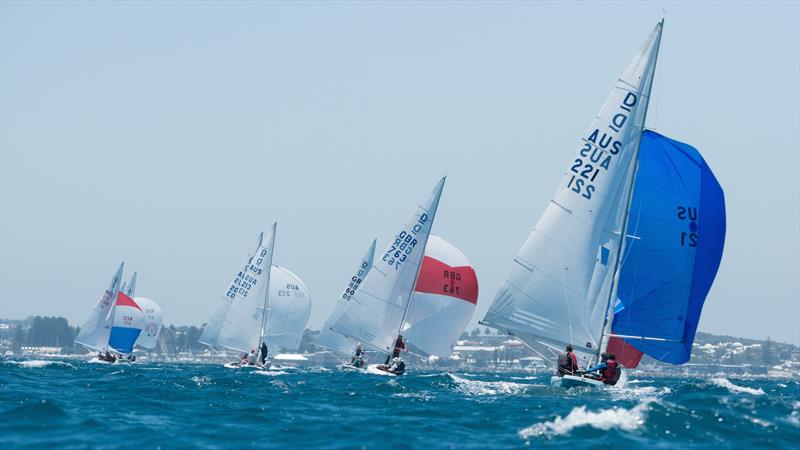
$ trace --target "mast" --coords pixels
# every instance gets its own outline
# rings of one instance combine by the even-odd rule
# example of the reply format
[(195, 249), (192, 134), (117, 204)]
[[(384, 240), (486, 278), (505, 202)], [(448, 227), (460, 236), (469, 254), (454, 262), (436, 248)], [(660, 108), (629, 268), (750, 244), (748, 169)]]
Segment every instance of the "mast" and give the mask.
[(644, 110), (641, 127), (639, 141), (636, 146), (633, 156), (633, 170), (627, 188), (627, 195), (623, 217), (623, 222), (620, 231), (620, 238), (619, 250), (616, 255), (612, 276), (612, 283), (605, 309), (604, 320), (598, 347), (596, 358), (599, 360), (601, 354), (607, 346), (612, 320), (608, 320), (612, 302), (617, 298), (620, 268), (627, 241), (627, 235), (628, 219), (639, 163), (638, 158), (641, 145), (641, 134), (645, 127), (650, 99), (652, 85), (655, 75), (660, 47), (661, 37), (663, 30), (664, 19), (660, 20), (661, 29), (658, 36), (658, 41), (655, 47), (655, 53), (653, 63), (653, 77), (649, 81), (650, 85), (647, 88), (647, 102), (644, 106)]
[[(265, 288), (262, 319), (259, 334), (259, 338), (256, 347), (260, 350), (261, 345), (264, 335), (264, 328), (266, 323), (271, 276), (270, 272), (271, 272), (274, 250), (277, 222), (274, 222), (272, 228), (271, 233), (272, 237), (271, 242), (271, 246), (269, 254), (269, 260), (265, 270), (267, 270), (267, 282)], [(259, 249), (263, 238), (263, 232), (259, 237)]]
[[(415, 274), (414, 280), (408, 293), (408, 296), (400, 323), (397, 335), (401, 336), (403, 328), (410, 306), (412, 297), (419, 277), (419, 273), (422, 268), (422, 262), (424, 259), (425, 247), (427, 247), (427, 243), (435, 220), (436, 212), (434, 209), (432, 216), (428, 234), (426, 238), (425, 246), (422, 249), (422, 256), (418, 269)], [(446, 180), (446, 174), (441, 180), (442, 186)], [(438, 198), (436, 204), (436, 208), (438, 211)], [(393, 348), (389, 351), (394, 352)], [(441, 196), (441, 190), (438, 195)], [(395, 345), (397, 341), (395, 338)]]

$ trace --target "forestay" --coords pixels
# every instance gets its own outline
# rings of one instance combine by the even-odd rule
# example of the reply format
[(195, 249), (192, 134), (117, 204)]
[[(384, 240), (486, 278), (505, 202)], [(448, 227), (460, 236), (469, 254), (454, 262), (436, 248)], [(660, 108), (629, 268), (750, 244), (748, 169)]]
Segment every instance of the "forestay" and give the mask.
[(637, 179), (631, 205), (625, 256), (620, 275), (618, 293), (619, 301), (615, 309), (613, 332), (624, 337), (625, 341), (652, 357), (668, 363), (679, 364), (688, 361), (703, 304), (713, 282), (722, 257), (726, 226), (724, 196), (721, 186), (699, 152), (693, 147), (650, 131), (645, 131), (642, 138)]
[(220, 305), (209, 321), (198, 342), (214, 347), (218, 346), (241, 352), (247, 352), (256, 348), (262, 331), (265, 297), (268, 293), (269, 276), (274, 247), (276, 224), (273, 224), (271, 231), (265, 236), (259, 235), (258, 245), (253, 255), (249, 257), (241, 270), (237, 273), (223, 297)]
[(109, 335), (111, 330), (116, 293), (119, 289), (122, 277), (124, 262), (122, 262), (112, 279), (109, 286), (101, 298), (96, 304), (89, 318), (81, 328), (75, 342), (91, 349), (96, 350), (106, 349), (108, 346)]
[(345, 290), (337, 301), (334, 311), (325, 323), (321, 331), (317, 341), (317, 345), (331, 352), (340, 358), (345, 358), (353, 355), (357, 344), (352, 340), (330, 329), (339, 320), (343, 313), (346, 304), (352, 297), (358, 289), (361, 283), (371, 268), (372, 267), (376, 245), (376, 240), (373, 240), (371, 244), (355, 272), (351, 277)]
[(298, 348), (311, 312), (311, 296), (309, 290), (299, 277), (284, 267), (272, 265), (269, 286), (269, 295), (265, 329), (262, 340), (272, 349), (294, 350)]
[(558, 189), (515, 259), (483, 322), (490, 326), (513, 333), (523, 338), (561, 347), (572, 342), (585, 359), (596, 353), (601, 339), (619, 245), (627, 197), (648, 103), (663, 24), (658, 24), (617, 83), (570, 160)]
[(434, 188), (428, 200), (419, 206), (411, 218), (380, 257), (376, 259), (360, 286), (345, 304), (341, 315), (333, 325), (332, 329), (371, 348), (383, 352), (390, 353), (399, 332), (412, 291), (439, 203), (445, 180), (443, 177)]
[(452, 351), (452, 346), (458, 339), (471, 319), (477, 303), (478, 295), (478, 283), (475, 271), (467, 257), (457, 247), (437, 236), (431, 235), (425, 249), (425, 254), (408, 310), (403, 328), (403, 337), (416, 353), (423, 355), (434, 355), (440, 357), (449, 357)]

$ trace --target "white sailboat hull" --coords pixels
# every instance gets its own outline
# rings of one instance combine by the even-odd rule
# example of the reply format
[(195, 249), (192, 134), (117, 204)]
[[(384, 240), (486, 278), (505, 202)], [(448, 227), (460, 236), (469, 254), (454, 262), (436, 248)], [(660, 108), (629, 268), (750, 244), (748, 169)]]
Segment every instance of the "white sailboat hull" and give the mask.
[(606, 386), (603, 382), (593, 379), (580, 376), (570, 375), (565, 375), (560, 377), (556, 376), (551, 377), (551, 387), (567, 389), (575, 387), (601, 387)]
[(239, 362), (232, 362), (224, 364), (224, 367), (229, 369), (256, 370), (267, 370), (271, 365), (271, 361), (267, 360), (265, 364), (263, 365), (259, 363), (253, 364), (243, 364)]
[(365, 373), (382, 376), (396, 377), (397, 375), (393, 373), (378, 368), (379, 364), (371, 364), (366, 367)]

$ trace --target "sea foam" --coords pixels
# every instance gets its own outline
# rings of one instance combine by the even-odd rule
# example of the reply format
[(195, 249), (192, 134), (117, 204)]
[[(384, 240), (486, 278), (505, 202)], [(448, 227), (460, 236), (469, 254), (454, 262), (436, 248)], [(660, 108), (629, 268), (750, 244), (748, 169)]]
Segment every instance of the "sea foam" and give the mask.
[(631, 409), (617, 407), (596, 412), (588, 411), (586, 406), (575, 407), (566, 417), (557, 416), (555, 420), (535, 424), (518, 432), (519, 436), (524, 439), (537, 436), (555, 436), (570, 433), (573, 429), (587, 426), (598, 429), (605, 430), (616, 428), (626, 431), (636, 430), (644, 424), (649, 406), (656, 399), (645, 399)]
[(710, 383), (719, 387), (725, 388), (732, 393), (745, 393), (753, 395), (765, 395), (764, 390), (760, 388), (756, 389), (742, 386), (735, 385), (726, 378), (713, 378), (709, 380)]

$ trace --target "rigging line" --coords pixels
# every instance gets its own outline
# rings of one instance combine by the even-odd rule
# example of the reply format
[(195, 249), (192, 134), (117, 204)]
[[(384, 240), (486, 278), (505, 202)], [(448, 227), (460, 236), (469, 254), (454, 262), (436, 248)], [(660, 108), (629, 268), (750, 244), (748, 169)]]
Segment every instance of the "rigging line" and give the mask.
[[(561, 284), (564, 297), (563, 298), (567, 311), (568, 315), (568, 319), (569, 337), (570, 344), (574, 344), (573, 339), (573, 333), (572, 316), (570, 308), (568, 294), (566, 286), (566, 277), (565, 272), (567, 271), (567, 267), (565, 267), (561, 272), (562, 283)], [(564, 266), (562, 256), (560, 251), (559, 253), (559, 258), (560, 266)]]

